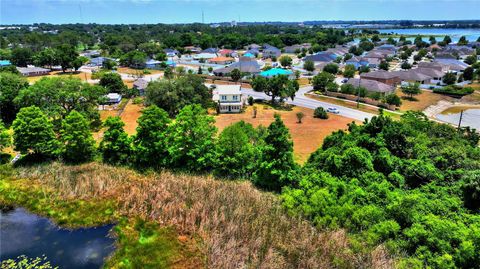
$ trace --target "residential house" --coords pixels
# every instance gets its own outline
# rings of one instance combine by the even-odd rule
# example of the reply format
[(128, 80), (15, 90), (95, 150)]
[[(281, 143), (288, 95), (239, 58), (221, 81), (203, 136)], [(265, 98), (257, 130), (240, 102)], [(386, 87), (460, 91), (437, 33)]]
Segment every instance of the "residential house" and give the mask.
[(89, 50), (91, 51), (86, 51), (82, 53), (80, 53), (80, 56), (83, 56), (89, 58), (95, 58), (100, 56), (102, 54), (97, 50)]
[(313, 64), (318, 64), (324, 62), (333, 62), (337, 57), (335, 54), (327, 52), (321, 52), (319, 53), (307, 56), (304, 58), (304, 62), (309, 61), (311, 61), (315, 63)]
[(345, 62), (346, 65), (351, 65), (355, 66), (356, 69), (360, 69), (358, 68), (365, 66), (369, 66), (369, 63), (367, 59), (366, 58), (356, 57), (356, 56), (346, 61)]
[(251, 58), (243, 57), (241, 57), (239, 61), (232, 64), (227, 67), (213, 70), (213, 73), (217, 76), (228, 76), (232, 70), (237, 69), (238, 69), (243, 73), (247, 73), (252, 75), (256, 75), (260, 73), (261, 71), (260, 66), (256, 60)]
[(346, 83), (352, 85), (357, 88), (361, 86), (367, 89), (367, 91), (372, 92), (377, 92), (383, 95), (386, 95), (391, 94), (395, 92), (395, 87), (384, 83), (373, 80), (366, 79), (350, 78)]
[(133, 87), (134, 89), (138, 90), (139, 94), (139, 95), (143, 96), (145, 94), (145, 90), (147, 87), (149, 82), (146, 80), (142, 78), (140, 78), (135, 81), (134, 80)]
[(283, 50), (285, 53), (294, 54), (301, 52), (304, 48), (302, 45), (300, 45), (296, 44), (298, 45), (287, 46), (283, 48)]
[(197, 54), (193, 55), (193, 59), (201, 61), (203, 61), (215, 58), (217, 57), (217, 54), (215, 53), (202, 53), (204, 52)]
[(236, 51), (228, 49), (223, 49), (219, 50), (217, 54), (221, 56), (228, 57), (234, 57), (238, 56), (238, 53)]
[(37, 76), (48, 75), (51, 70), (39, 67), (31, 66), (27, 66), (29, 67), (16, 67), (22, 76), (28, 76), (26, 77)]
[(380, 65), (381, 61), (381, 59), (375, 58), (367, 58), (363, 57), (362, 59), (367, 61), (368, 63), (368, 67), (375, 69)]
[(195, 53), (199, 53), (203, 50), (201, 48), (194, 46), (188, 46), (184, 47), (184, 48), (186, 52)]
[(252, 44), (248, 46), (244, 49), (249, 50), (254, 50), (258, 51), (262, 50), (262, 46), (261, 46), (257, 44)]
[(208, 48), (204, 50), (200, 53), (213, 54), (218, 54), (216, 53), (220, 50), (216, 48)]
[(244, 103), (244, 99), (242, 97), (241, 89), (241, 85), (216, 85), (216, 87), (213, 91), (213, 100), (218, 103), (219, 111), (221, 113), (241, 113)]
[(158, 69), (162, 67), (162, 63), (164, 62), (152, 59), (150, 59), (145, 62), (145, 68), (152, 69)]
[(445, 49), (443, 52), (450, 53), (463, 59), (470, 55), (472, 55), (475, 53), (475, 49), (472, 48), (467, 46), (462, 46), (454, 44), (449, 44)]
[(376, 47), (375, 50), (391, 51), (391, 52), (393, 55), (397, 53), (398, 49), (395, 45), (389, 44), (383, 44), (383, 45)]
[(225, 65), (233, 63), (235, 60), (234, 58), (228, 57), (220, 56), (208, 60), (208, 62), (214, 64)]
[(454, 59), (437, 59), (437, 58), (433, 61), (447, 66), (448, 66), (449, 72), (462, 73), (469, 65), (461, 61)]
[(399, 84), (400, 84), (401, 80), (399, 76), (394, 73), (382, 70), (378, 70), (380, 71), (375, 71), (361, 74), (360, 76), (362, 79), (371, 80), (377, 81), (391, 86), (395, 86)]
[(122, 98), (122, 96), (120, 94), (116, 93), (110, 93), (106, 95), (105, 96), (105, 104), (117, 104), (121, 102)]
[(325, 51), (328, 53), (334, 54), (337, 57), (344, 57), (345, 55), (345, 54), (349, 53), (349, 48), (345, 46), (339, 45), (335, 46), (335, 48), (330, 48)]
[(418, 68), (427, 68), (436, 70), (445, 73), (449, 72), (449, 66), (441, 63), (439, 62), (419, 62), (418, 64)]
[(114, 59), (105, 57), (97, 57), (95, 58), (91, 58), (88, 64), (88, 66), (93, 67), (99, 67), (103, 66), (104, 62), (108, 61), (106, 60), (114, 61)]
[(417, 69), (409, 69), (411, 70), (401, 71), (397, 71), (391, 72), (395, 74), (400, 78), (402, 82), (413, 83), (427, 84), (431, 84), (432, 82), (433, 77), (430, 76), (418, 71)]
[(445, 74), (445, 73), (439, 70), (431, 68), (422, 68), (421, 67), (414, 69), (414, 70), (428, 76), (432, 77), (432, 83), (436, 83), (442, 81), (442, 79)]
[(266, 44), (265, 43), (263, 51), (262, 56), (264, 59), (271, 58), (277, 58), (281, 56), (281, 50), (273, 46)]
[(179, 55), (179, 51), (178, 51), (174, 49), (166, 48), (168, 49), (165, 49), (163, 50), (167, 57), (174, 57), (178, 55)]

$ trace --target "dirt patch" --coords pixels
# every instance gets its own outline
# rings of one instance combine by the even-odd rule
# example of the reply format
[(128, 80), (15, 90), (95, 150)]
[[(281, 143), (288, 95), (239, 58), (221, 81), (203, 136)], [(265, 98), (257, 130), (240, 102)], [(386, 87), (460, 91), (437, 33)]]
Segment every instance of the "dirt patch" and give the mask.
[[(251, 124), (256, 127), (260, 125), (267, 126), (273, 121), (275, 113), (278, 113), (290, 131), (294, 145), (294, 150), (296, 161), (302, 163), (306, 161), (312, 152), (319, 148), (323, 142), (324, 138), (329, 135), (334, 131), (347, 129), (347, 124), (352, 122), (351, 119), (336, 115), (330, 114), (329, 120), (324, 120), (313, 118), (313, 110), (299, 107), (294, 107), (292, 111), (283, 111), (275, 110), (266, 105), (257, 105), (257, 118), (252, 118), (253, 112), (252, 107), (248, 107), (244, 113), (238, 114), (221, 114), (215, 117), (217, 127), (220, 131), (233, 123), (243, 120)], [(301, 124), (297, 123), (296, 112), (303, 112), (305, 115)]]
[(146, 75), (148, 75), (144, 73), (144, 70), (146, 70), (150, 73), (148, 74), (162, 74), (163, 72), (163, 71), (152, 69), (134, 69), (126, 67), (119, 67), (118, 69), (117, 67), (117, 72), (120, 73), (129, 74), (139, 76)]
[(90, 73), (78, 72), (67, 72), (63, 73), (62, 71), (54, 71), (49, 74), (50, 75), (41, 76), (27, 77), (27, 81), (31, 84), (32, 84), (38, 81), (44, 77), (74, 77), (79, 78), (83, 81), (87, 81), (91, 80), (91, 75)]
[(434, 93), (430, 91), (422, 91), (422, 93), (413, 97), (417, 100), (403, 99), (408, 97), (400, 91), (402, 90), (397, 90), (397, 95), (402, 98), (402, 104), (399, 110), (406, 111), (410, 110), (415, 111), (423, 111), (428, 107), (436, 104), (440, 101), (452, 101), (455, 99), (445, 95)]
[(136, 127), (138, 126), (137, 121), (137, 119), (141, 116), (141, 112), (144, 107), (142, 104), (133, 104), (131, 99), (127, 105), (126, 105), (125, 109), (121, 115), (121, 119), (125, 124), (124, 130), (130, 135), (132, 135), (136, 133)]

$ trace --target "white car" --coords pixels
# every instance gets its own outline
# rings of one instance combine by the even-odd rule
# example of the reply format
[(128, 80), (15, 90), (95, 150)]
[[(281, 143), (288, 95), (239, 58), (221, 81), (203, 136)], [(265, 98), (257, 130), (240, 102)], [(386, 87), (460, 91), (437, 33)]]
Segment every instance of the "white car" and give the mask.
[(328, 109), (327, 107), (327, 112), (335, 114), (339, 114), (340, 112), (337, 108), (329, 107)]

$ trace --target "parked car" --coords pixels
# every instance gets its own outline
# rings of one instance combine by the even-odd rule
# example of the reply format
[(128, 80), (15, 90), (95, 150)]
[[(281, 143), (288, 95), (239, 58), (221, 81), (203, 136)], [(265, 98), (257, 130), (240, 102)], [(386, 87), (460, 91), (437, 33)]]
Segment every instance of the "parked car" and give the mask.
[(327, 112), (335, 114), (339, 114), (340, 112), (337, 108), (329, 107), (328, 109), (327, 107)]

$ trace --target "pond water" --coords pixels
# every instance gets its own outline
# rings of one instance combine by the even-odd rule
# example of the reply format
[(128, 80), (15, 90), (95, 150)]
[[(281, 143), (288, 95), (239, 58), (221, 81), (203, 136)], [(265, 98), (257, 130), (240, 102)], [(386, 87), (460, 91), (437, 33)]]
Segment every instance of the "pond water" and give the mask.
[[(457, 43), (461, 36), (465, 36), (469, 41), (476, 41), (480, 36), (480, 29), (465, 29), (459, 28), (455, 29), (451, 28), (410, 28), (406, 29), (377, 29), (380, 33), (385, 34), (391, 34), (389, 33), (404, 35), (421, 35), (424, 41), (428, 42), (429, 36), (435, 36), (437, 41), (437, 42), (442, 41), (444, 36), (449, 35), (451, 38), (453, 43)], [(406, 39), (413, 42), (415, 38), (413, 37), (407, 37)], [(359, 37), (353, 41), (356, 43), (360, 42)], [(393, 38), (398, 41), (399, 38)], [(385, 40), (388, 38), (382, 38)]]
[[(469, 41), (476, 41), (480, 36), (480, 29), (464, 29), (442, 28), (410, 28), (408, 29), (383, 29), (377, 30), (381, 33), (393, 33), (407, 35), (420, 35), (425, 36), (424, 41), (428, 41), (429, 36), (436, 36), (437, 41), (442, 41), (444, 36), (449, 35), (454, 43), (458, 42), (458, 41), (461, 36), (465, 36)], [(440, 38), (437, 36), (443, 36)], [(411, 40), (415, 40), (412, 37)]]
[[(480, 130), (480, 109), (466, 109), (463, 113), (462, 121), (461, 126), (469, 126), (478, 130)], [(458, 125), (458, 124), (460, 117), (460, 112), (457, 112), (451, 113), (447, 111), (447, 112), (439, 114), (436, 117), (438, 120), (453, 124)]]
[(20, 207), (6, 212), (0, 212), (0, 261), (8, 259), (13, 259), (21, 255), (25, 255), (31, 258), (46, 256), (52, 266), (57, 266), (61, 268), (76, 269), (101, 268), (104, 262), (104, 259), (110, 255), (114, 249), (115, 240), (108, 235), (113, 225), (109, 225), (95, 228), (84, 228), (72, 230), (64, 229), (60, 228), (47, 219), (28, 212)]

